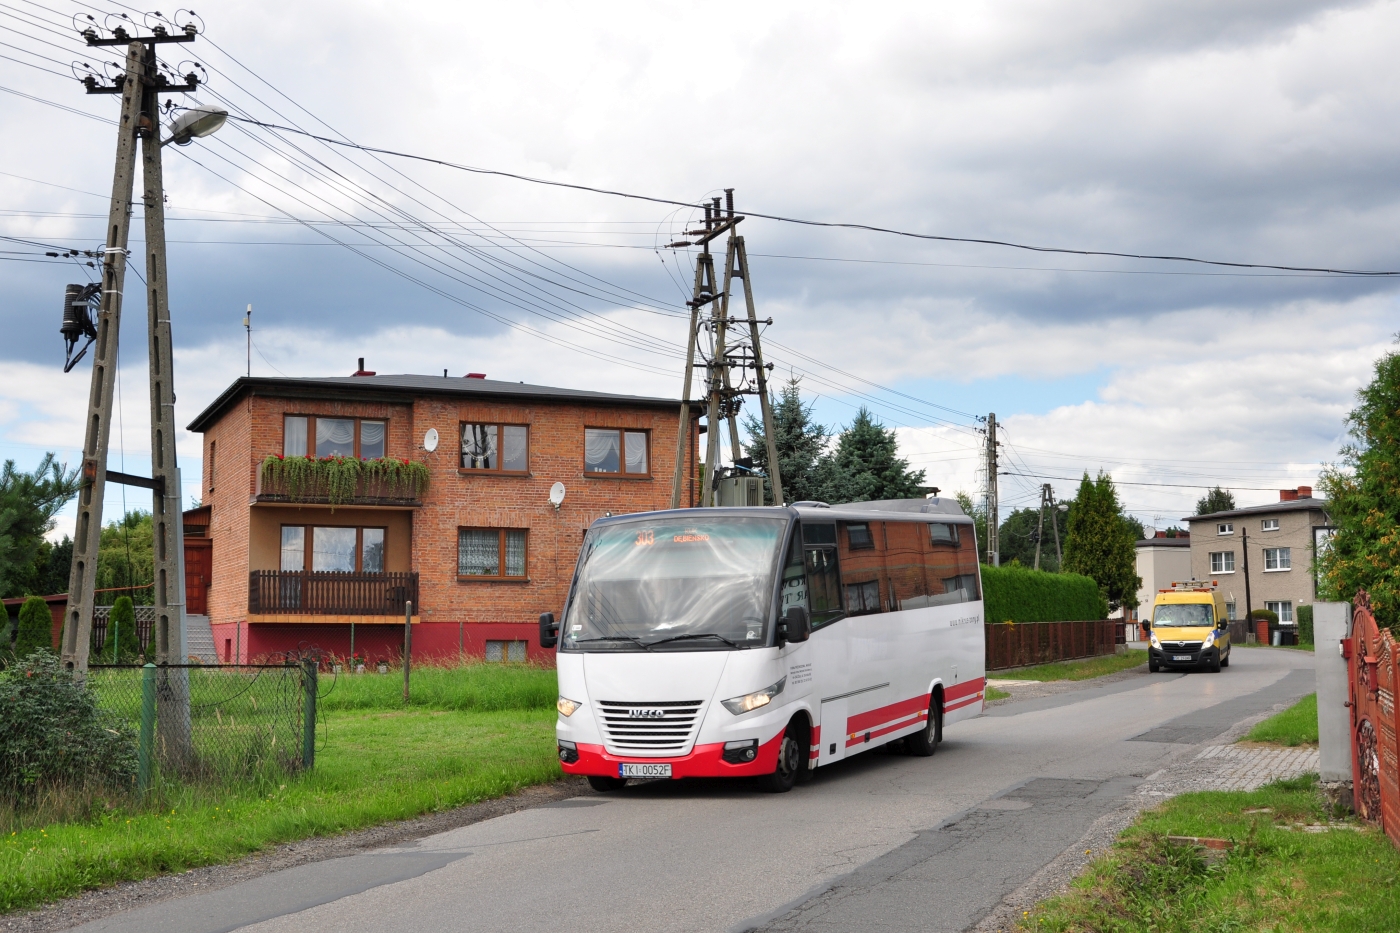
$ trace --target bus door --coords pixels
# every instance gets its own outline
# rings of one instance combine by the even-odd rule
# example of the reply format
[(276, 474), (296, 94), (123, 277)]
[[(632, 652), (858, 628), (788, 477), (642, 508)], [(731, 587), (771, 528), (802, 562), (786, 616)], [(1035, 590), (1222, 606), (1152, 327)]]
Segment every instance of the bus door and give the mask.
[(879, 742), (893, 715), (887, 707), (900, 698), (896, 681), (895, 632), (887, 608), (885, 578), (886, 539), (884, 522), (844, 522), (839, 524), (837, 546), (848, 652), (849, 678), (847, 705), (846, 745), (855, 751)]
[[(819, 764), (825, 764), (845, 757), (851, 667), (847, 625), (841, 599), (835, 522), (816, 522), (804, 520), (794, 538), (794, 549), (800, 548), (803, 588), (813, 629), (809, 654), (814, 672), (813, 711), (818, 720)], [(790, 559), (790, 573), (796, 557), (795, 553)]]

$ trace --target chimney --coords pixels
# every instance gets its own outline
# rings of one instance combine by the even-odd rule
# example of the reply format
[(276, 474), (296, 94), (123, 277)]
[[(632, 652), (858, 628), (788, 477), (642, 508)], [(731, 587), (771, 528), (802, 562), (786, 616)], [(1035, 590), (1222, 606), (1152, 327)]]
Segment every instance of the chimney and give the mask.
[(1285, 489), (1280, 491), (1280, 502), (1295, 501), (1299, 498), (1299, 489)]
[(373, 371), (367, 371), (365, 368), (365, 358), (358, 358), (358, 366), (357, 371), (351, 374), (356, 377), (361, 377), (374, 376), (377, 374)]
[(486, 379), (486, 374), (480, 373), (467, 373), (464, 378), (473, 379)]
[(1304, 486), (1300, 485), (1297, 489), (1297, 497), (1300, 499), (1308, 499), (1312, 498), (1312, 486)]

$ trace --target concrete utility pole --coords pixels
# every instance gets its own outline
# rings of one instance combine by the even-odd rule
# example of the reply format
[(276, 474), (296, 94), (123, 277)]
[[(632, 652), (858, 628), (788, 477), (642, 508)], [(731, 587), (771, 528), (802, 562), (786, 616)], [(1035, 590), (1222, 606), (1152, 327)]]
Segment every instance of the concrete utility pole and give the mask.
[[(726, 420), (732, 459), (736, 464), (744, 455), (736, 421), (741, 395), (758, 394), (769, 463), (769, 478), (776, 506), (785, 504), (777, 453), (775, 426), (768, 391), (768, 367), (764, 364), (758, 325), (773, 323), (757, 319), (745, 244), (735, 230), (744, 217), (734, 214), (733, 189), (727, 189), (724, 208), (717, 197), (705, 207), (705, 228), (686, 232), (697, 241), (668, 244), (673, 247), (699, 245), (703, 248), (697, 259), (695, 284), (691, 306), (690, 330), (677, 447), (676, 473), (673, 485), (672, 508), (680, 507), (692, 369), (704, 365), (708, 392), (705, 485), (700, 504), (707, 506), (714, 505), (716, 492), (715, 477), (720, 468), (719, 424)], [(709, 357), (703, 364), (695, 364), (695, 349), (701, 327), (700, 308), (713, 302), (707, 325), (713, 337)], [(717, 287), (709, 243), (728, 233), (723, 289)], [(735, 279), (743, 282), (747, 319), (742, 321), (729, 317), (730, 290)], [(742, 337), (731, 347), (728, 332), (730, 325), (748, 323), (747, 347)], [(730, 370), (738, 366), (742, 372), (736, 388)], [(746, 368), (755, 370), (754, 386), (749, 389)]]
[(988, 562), (993, 566), (999, 566), (999, 518), (998, 495), (998, 463), (995, 413), (990, 413), (987, 420), (987, 445), (986, 454), (987, 482), (986, 497)]
[(1057, 519), (1060, 511), (1067, 511), (1067, 506), (1053, 503), (1053, 493), (1051, 496), (1051, 504), (1052, 526), (1056, 546), (1057, 560), (1057, 572), (1063, 572), (1063, 561)]

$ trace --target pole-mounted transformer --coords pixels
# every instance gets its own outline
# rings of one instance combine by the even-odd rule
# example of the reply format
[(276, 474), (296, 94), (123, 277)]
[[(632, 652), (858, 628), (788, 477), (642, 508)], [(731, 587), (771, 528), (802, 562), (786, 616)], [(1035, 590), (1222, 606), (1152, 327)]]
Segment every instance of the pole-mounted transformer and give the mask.
[[(71, 284), (66, 286), (60, 331), (65, 342), (65, 360), (64, 373), (68, 372), (81, 360), (96, 338), (97, 330), (94, 318), (94, 301), (99, 296), (101, 287), (99, 282), (87, 285)], [(87, 343), (75, 354), (74, 349), (83, 337), (87, 337)]]

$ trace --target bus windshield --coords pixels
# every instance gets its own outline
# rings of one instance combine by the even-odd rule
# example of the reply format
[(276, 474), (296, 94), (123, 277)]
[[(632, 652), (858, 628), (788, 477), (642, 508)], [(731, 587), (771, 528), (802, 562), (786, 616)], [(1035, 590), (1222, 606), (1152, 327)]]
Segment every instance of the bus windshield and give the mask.
[(1154, 607), (1153, 625), (1168, 627), (1208, 627), (1214, 625), (1213, 608), (1212, 604), (1160, 604)]
[(633, 651), (666, 648), (691, 650), (765, 646), (770, 636), (770, 613), (781, 542), (788, 519), (779, 517), (700, 516), (690, 515), (611, 523), (589, 530), (561, 635), (562, 651)]

